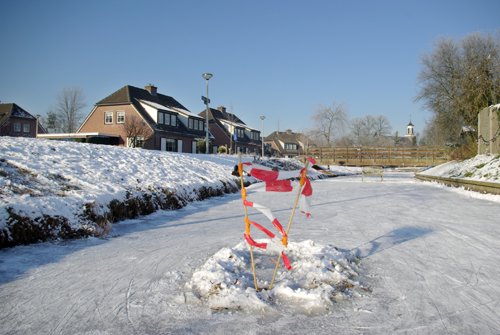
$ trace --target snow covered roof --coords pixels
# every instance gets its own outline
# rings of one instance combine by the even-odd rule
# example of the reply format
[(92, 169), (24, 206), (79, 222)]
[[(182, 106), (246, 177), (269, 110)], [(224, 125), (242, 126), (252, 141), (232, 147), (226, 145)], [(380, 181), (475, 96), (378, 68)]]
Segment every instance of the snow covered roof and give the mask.
[(245, 124), (234, 122), (228, 121), (230, 120), (226, 120), (222, 119), (224, 120), (219, 120), (223, 123), (233, 126), (233, 127), (244, 128), (250, 131), (259, 131), (250, 127)]
[(188, 117), (202, 119), (202, 117), (191, 112), (183, 108), (171, 107), (166, 106), (158, 103), (146, 100), (139, 100), (140, 102), (148, 105), (158, 110), (163, 110), (182, 114)]

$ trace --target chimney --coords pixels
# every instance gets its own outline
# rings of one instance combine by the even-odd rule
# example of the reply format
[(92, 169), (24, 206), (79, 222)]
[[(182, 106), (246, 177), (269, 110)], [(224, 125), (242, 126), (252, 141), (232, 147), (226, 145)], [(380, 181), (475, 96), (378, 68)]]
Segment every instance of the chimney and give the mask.
[(226, 107), (222, 106), (218, 106), (220, 107), (217, 107), (217, 111), (218, 110), (223, 113), (226, 113)]
[(157, 87), (152, 84), (149, 84), (145, 86), (145, 90), (146, 90), (152, 95), (156, 96), (157, 92)]

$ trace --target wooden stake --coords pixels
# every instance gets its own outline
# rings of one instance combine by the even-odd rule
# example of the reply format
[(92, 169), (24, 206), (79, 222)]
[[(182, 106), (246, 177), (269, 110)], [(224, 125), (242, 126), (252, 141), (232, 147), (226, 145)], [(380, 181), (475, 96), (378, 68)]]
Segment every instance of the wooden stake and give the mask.
[[(289, 220), (286, 232), (286, 236), (288, 237), (291, 227), (293, 219), (303, 187), (303, 183), (299, 183), (299, 187), (297, 195), (295, 200)], [(281, 253), (280, 253), (277, 260), (275, 268), (273, 274), (271, 282), (269, 286), (269, 290), (271, 290), (273, 286), (277, 272), (281, 259)], [(309, 162), (310, 161), (306, 160), (304, 168), (305, 170), (305, 174), (307, 174), (307, 170)], [(301, 177), (302, 179), (302, 174)]]
[[(239, 153), (238, 158), (239, 156), (238, 170), (240, 177), (240, 181), (242, 196), (242, 201), (246, 200), (246, 190), (244, 186), (243, 177), (243, 171), (241, 157), (241, 153)], [(256, 274), (254, 258), (253, 251), (253, 246), (249, 244), (249, 249), (251, 261), (251, 266), (253, 274), (254, 286), (256, 291), (259, 291)], [(244, 203), (244, 209), (245, 223), (247, 226), (249, 221), (248, 216), (248, 212), (247, 207)]]

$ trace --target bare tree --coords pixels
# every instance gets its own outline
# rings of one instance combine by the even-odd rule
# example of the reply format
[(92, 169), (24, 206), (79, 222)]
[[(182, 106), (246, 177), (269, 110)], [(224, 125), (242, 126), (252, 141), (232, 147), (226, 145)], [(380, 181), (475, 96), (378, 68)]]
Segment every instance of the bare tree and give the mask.
[(57, 122), (59, 122), (63, 132), (72, 133), (77, 130), (82, 119), (82, 109), (86, 106), (83, 95), (81, 89), (77, 88), (65, 88), (59, 95), (57, 99), (57, 103), (54, 111), (51, 111), (55, 114)]
[(388, 136), (392, 130), (392, 126), (391, 126), (389, 121), (386, 116), (382, 115), (378, 115), (374, 117), (374, 133), (376, 137)]
[(320, 106), (317, 110), (312, 117), (314, 122), (314, 126), (315, 130), (318, 134), (324, 144), (330, 146), (333, 141), (335, 136), (341, 136), (347, 124), (347, 113), (343, 105), (334, 103), (330, 106)]
[(363, 118), (356, 118), (351, 121), (350, 125), (351, 131), (351, 136), (354, 144), (359, 145), (363, 145), (367, 136), (365, 128), (365, 124)]
[(433, 139), (448, 142), (458, 142), (462, 126), (470, 126), (476, 128), (478, 112), (483, 108), (496, 103), (500, 100), (500, 41), (489, 36), (484, 36), (474, 33), (458, 43), (448, 39), (440, 40), (432, 54), (426, 55), (421, 59), (423, 67), (418, 78), (421, 88), (416, 100), (424, 101), (426, 107), (434, 113), (432, 120), (428, 126), (432, 126)]
[(356, 118), (352, 120), (350, 125), (351, 131), (351, 136), (355, 144), (360, 145), (372, 145), (384, 144), (387, 142), (385, 137), (388, 136), (392, 128), (386, 116), (380, 115), (376, 116), (368, 115), (361, 118)]
[(130, 147), (142, 147), (145, 141), (147, 141), (152, 134), (151, 128), (147, 125), (145, 121), (135, 115), (127, 115), (125, 121), (123, 125), (128, 141), (127, 145)]

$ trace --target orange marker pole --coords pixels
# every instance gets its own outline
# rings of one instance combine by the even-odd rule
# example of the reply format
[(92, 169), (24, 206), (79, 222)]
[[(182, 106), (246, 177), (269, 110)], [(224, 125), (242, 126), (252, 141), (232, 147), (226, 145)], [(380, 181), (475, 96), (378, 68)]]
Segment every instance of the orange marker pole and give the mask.
[[(244, 186), (243, 177), (243, 167), (241, 159), (241, 152), (239, 155), (238, 170), (240, 177), (241, 193), (244, 206), (244, 211), (245, 219), (244, 217), (245, 225), (245, 233), (250, 236), (250, 220), (249, 220), (247, 207), (244, 203), (246, 199), (246, 190)], [(259, 291), (256, 274), (254, 258), (253, 251), (253, 246), (249, 244), (249, 249), (251, 261), (251, 266), (253, 274), (254, 283), (255, 291)]]
[[(286, 249), (288, 242), (288, 235), (291, 228), (292, 223), (298, 203), (303, 187), (305, 183), (305, 179), (307, 174), (307, 169), (309, 164), (309, 160), (306, 160), (304, 168), (303, 173), (301, 173), (298, 192), (295, 200), (294, 203), (286, 232), (286, 239), (284, 238), (282, 242)], [(274, 284), (275, 279), (277, 272), (281, 259), (281, 253), (280, 253), (277, 260), (272, 279), (269, 288), (269, 290), (271, 290)]]

